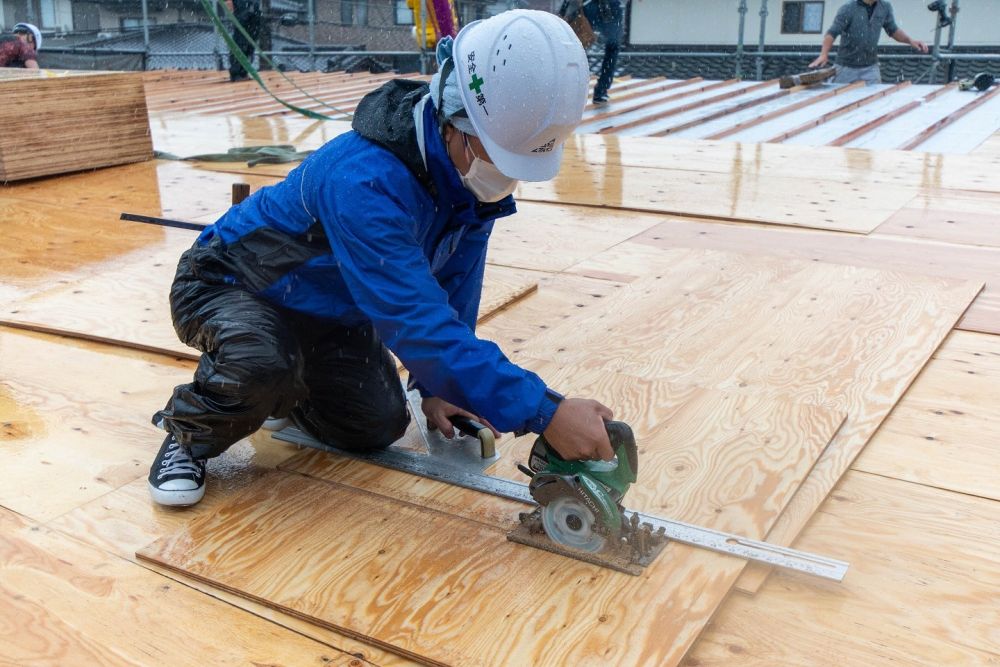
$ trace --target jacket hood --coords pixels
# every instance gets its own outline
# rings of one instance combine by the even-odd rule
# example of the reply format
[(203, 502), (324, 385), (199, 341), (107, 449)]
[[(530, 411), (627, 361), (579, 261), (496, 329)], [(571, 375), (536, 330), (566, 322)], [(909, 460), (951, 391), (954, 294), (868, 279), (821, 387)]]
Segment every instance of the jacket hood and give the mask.
[(355, 112), (351, 127), (363, 137), (390, 151), (414, 173), (420, 183), (433, 192), (434, 188), (433, 180), (425, 167), (417, 141), (413, 113), (414, 107), (430, 91), (427, 83), (395, 78), (363, 97)]

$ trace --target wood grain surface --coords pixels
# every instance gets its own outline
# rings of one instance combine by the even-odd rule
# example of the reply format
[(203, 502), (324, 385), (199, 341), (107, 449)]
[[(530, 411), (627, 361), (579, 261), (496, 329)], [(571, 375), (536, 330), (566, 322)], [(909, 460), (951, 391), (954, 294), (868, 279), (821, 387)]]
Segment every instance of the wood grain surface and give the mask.
[(929, 486), (1000, 501), (1000, 414), (1000, 337), (966, 332), (953, 332), (936, 353), (853, 465), (855, 469)]
[[(727, 593), (743, 563), (731, 558), (673, 544), (641, 577), (633, 577), (506, 541), (504, 527), (491, 525), (483, 511), (473, 521), (451, 514), (435, 493), (470, 495), (434, 481), (418, 480), (431, 493), (421, 494), (415, 483), (403, 492), (408, 501), (341, 485), (358, 463), (333, 471), (314, 455), (318, 474), (336, 474), (338, 484), (299, 474), (272, 473), (227, 505), (140, 551), (137, 556), (411, 657), (437, 664), (677, 664)], [(645, 474), (630, 497), (639, 509), (668, 511), (675, 518), (752, 536), (764, 534), (844, 418), (830, 411), (696, 389), (681, 393), (623, 378), (621, 383), (649, 400), (683, 396), (675, 410), (661, 412), (656, 431), (641, 442)], [(353, 483), (392, 493), (395, 485), (370, 481), (380, 474), (365, 465)], [(490, 619), (482, 628), (469, 619)], [(562, 591), (575, 590), (569, 600)]]
[(1, 330), (0, 335), (0, 464), (6, 472), (0, 491), (0, 505), (35, 520), (45, 522), (145, 475), (164, 435), (150, 424), (150, 415), (163, 405), (175, 385), (189, 381), (194, 366), (189, 362), (37, 334)]
[[(0, 308), (0, 325), (72, 336), (196, 360), (201, 353), (178, 340), (171, 321), (169, 293), (180, 255), (193, 241), (194, 233), (171, 234), (171, 242), (135, 252), (130, 256), (118, 257), (114, 268), (9, 302)], [(486, 319), (511, 303), (527, 296), (537, 288), (537, 280), (518, 269), (487, 264), (480, 307), (480, 319)]]
[(966, 245), (1000, 247), (1000, 196), (994, 194), (969, 191), (938, 191), (931, 194), (921, 195), (900, 210), (876, 230), (875, 234), (908, 237)]
[(142, 76), (136, 73), (91, 73), (83, 75), (67, 72), (12, 78), (0, 76), (0, 96), (5, 102), (0, 109), (0, 125), (5, 129), (0, 136), (0, 183), (48, 175), (148, 160), (152, 154)]
[(733, 665), (836, 665), (858, 667), (895, 664), (928, 667), (947, 665), (994, 665), (1000, 663), (1000, 622), (994, 593), (1000, 585), (1000, 524), (997, 520), (996, 502), (854, 471), (848, 473), (824, 504), (795, 546), (850, 561), (851, 569), (843, 583), (823, 583), (801, 575), (776, 573), (757, 597), (732, 596), (707, 629), (684, 664), (690, 667), (729, 667)]
[(816, 231), (792, 230), (712, 224), (687, 220), (671, 219), (636, 236), (633, 244), (618, 246), (605, 254), (605, 261), (581, 263), (571, 271), (621, 280), (639, 276), (658, 261), (656, 252), (644, 253), (634, 246), (641, 244), (658, 249), (698, 248), (746, 253), (815, 262), (831, 262), (871, 268), (984, 282), (985, 288), (959, 322), (959, 328), (989, 333), (1000, 333), (1000, 253), (995, 248), (963, 246), (955, 244), (914, 242), (882, 235), (865, 237)]
[(53, 529), (46, 528), (0, 506), (0, 623), (5, 631), (0, 647), (0, 662), (13, 665), (126, 665), (149, 664), (195, 665), (264, 665), (361, 667), (364, 663), (354, 656), (325, 645), (208, 597), (134, 564), (85, 545)]
[[(515, 359), (531, 357), (680, 383), (757, 392), (846, 411), (849, 419), (770, 533), (768, 540), (789, 545), (856, 456), (981, 288), (982, 284), (843, 266), (705, 251), (651, 248), (649, 254), (609, 252), (586, 263), (598, 270), (624, 272), (642, 270), (647, 277), (637, 281), (580, 320), (564, 320), (513, 351)], [(603, 343), (602, 355), (587, 355), (586, 349)]]

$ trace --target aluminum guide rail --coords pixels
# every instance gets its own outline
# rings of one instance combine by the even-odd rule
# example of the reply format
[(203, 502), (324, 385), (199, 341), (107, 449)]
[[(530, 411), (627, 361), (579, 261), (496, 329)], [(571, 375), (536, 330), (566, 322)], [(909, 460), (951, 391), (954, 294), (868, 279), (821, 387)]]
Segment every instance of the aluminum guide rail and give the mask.
[[(326, 451), (385, 467), (535, 506), (526, 484), (484, 474), (468, 467), (454, 466), (441, 454), (429, 455), (390, 448), (365, 452), (345, 451), (322, 443), (293, 427), (272, 434), (277, 439)], [(836, 581), (842, 581), (849, 567), (849, 563), (736, 535), (642, 513), (636, 513), (643, 522), (651, 523), (654, 529), (663, 528), (668, 539), (686, 544)]]

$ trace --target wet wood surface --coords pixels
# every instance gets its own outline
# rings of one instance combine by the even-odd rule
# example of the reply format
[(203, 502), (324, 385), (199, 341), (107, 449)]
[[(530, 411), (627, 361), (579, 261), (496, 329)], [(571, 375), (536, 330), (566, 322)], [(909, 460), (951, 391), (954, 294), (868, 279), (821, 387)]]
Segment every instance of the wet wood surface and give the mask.
[(902, 664), (924, 667), (947, 665), (993, 665), (1000, 661), (1000, 626), (993, 592), (1000, 586), (1000, 524), (997, 520), (996, 502), (908, 482), (852, 471), (846, 475), (795, 545), (799, 548), (850, 561), (851, 569), (842, 584), (822, 583), (804, 576), (777, 572), (756, 597), (732, 596), (707, 629), (684, 664), (690, 667), (729, 667), (733, 665), (847, 665)]
[(46, 521), (145, 475), (164, 436), (150, 424), (151, 415), (165, 403), (174, 385), (190, 381), (194, 364), (108, 347), (70, 341), (54, 345), (52, 337), (0, 329), (0, 463), (7, 472), (0, 493), (0, 505), (37, 521)]
[[(508, 520), (492, 526), (486, 507), (511, 503), (486, 496), (478, 512), (464, 505), (456, 516), (448, 511), (455, 494), (473, 494), (427, 480), (403, 488), (404, 503), (397, 499), (395, 484), (373, 481), (371, 468), (360, 466), (366, 491), (342, 485), (356, 465), (338, 471), (336, 484), (297, 474), (273, 474), (227, 505), (140, 551), (137, 556), (335, 629), (433, 664), (545, 664), (554, 661), (576, 664), (641, 663), (676, 664), (725, 595), (742, 562), (674, 544), (638, 578), (505, 541)], [(678, 394), (665, 387), (620, 379), (644, 406), (673, 396), (677, 407), (645, 421), (642, 454), (646, 472), (631, 495), (638, 509), (666, 512), (675, 518), (751, 536), (764, 534), (842, 422), (843, 415), (822, 409), (695, 389)], [(582, 577), (589, 580), (586, 590), (578, 587), (572, 603), (552, 606), (552, 596)], [(289, 466), (301, 472), (314, 461), (317, 474), (330, 474), (329, 456), (314, 455)], [(492, 630), (468, 628), (471, 618), (490, 618)]]
[[(0, 621), (5, 629), (4, 641), (0, 643), (0, 661), (10, 664), (31, 665), (239, 664), (298, 665), (361, 667), (364, 663), (355, 657), (264, 620), (94, 548), (0, 507)], [(210, 619), (215, 632), (204, 632), (194, 628)], [(225, 641), (220, 641), (219, 631), (224, 632)]]
[[(194, 233), (170, 229), (171, 242), (151, 250), (141, 250), (128, 257), (120, 257), (114, 268), (12, 301), (0, 307), (0, 325), (72, 336), (196, 360), (201, 353), (180, 341), (173, 327), (170, 311), (169, 294), (180, 256), (193, 242)], [(518, 269), (487, 264), (480, 307), (480, 319), (487, 319), (508, 305), (526, 296), (537, 288), (537, 279)]]
[(911, 386), (853, 465), (854, 469), (928, 486), (1000, 501), (1000, 426), (1000, 339), (996, 336), (954, 331)]
[[(627, 286), (616, 298), (590, 310), (587, 317), (562, 321), (513, 351), (514, 359), (529, 357), (653, 378), (725, 389), (743, 389), (846, 410), (848, 421), (768, 535), (770, 541), (789, 545), (848, 467), (975, 296), (981, 284), (842, 266), (704, 251), (655, 249), (644, 255), (625, 244), (584, 264), (602, 272), (642, 271), (645, 277)], [(600, 341), (615, 340), (615, 347), (598, 356), (585, 352)]]

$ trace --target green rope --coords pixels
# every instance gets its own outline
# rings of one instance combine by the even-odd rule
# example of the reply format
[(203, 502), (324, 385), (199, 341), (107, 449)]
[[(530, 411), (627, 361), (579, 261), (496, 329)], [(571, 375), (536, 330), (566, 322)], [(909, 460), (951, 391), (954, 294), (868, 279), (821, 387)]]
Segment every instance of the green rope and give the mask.
[[(230, 35), (214, 7), (215, 3), (208, 0), (199, 0), (228, 47), (231, 54), (265, 92), (279, 103), (291, 110), (310, 118), (321, 120), (338, 120), (322, 113), (296, 106), (281, 99), (270, 90), (245, 54)], [(312, 95), (303, 89), (276, 66), (272, 59), (263, 52), (259, 45), (236, 18), (233, 12), (223, 3), (223, 9), (236, 28), (260, 54), (261, 58), (266, 62), (296, 89), (312, 100), (327, 108), (350, 117), (353, 115), (328, 104)]]
[(250, 167), (260, 164), (278, 164), (302, 161), (314, 151), (297, 151), (293, 145), (266, 145), (260, 146), (233, 148), (224, 153), (211, 153), (181, 157), (171, 153), (154, 151), (154, 157), (158, 159), (186, 161), (222, 162), (241, 162), (246, 161)]

